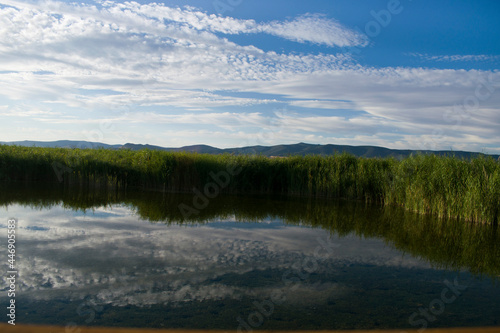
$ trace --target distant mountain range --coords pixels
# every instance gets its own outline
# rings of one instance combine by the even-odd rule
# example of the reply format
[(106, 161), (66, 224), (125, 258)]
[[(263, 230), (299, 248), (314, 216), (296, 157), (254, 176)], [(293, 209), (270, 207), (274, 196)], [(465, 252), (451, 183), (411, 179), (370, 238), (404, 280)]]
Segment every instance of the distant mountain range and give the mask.
[[(480, 155), (487, 155), (475, 152), (455, 151), (406, 150), (400, 150), (374, 146), (357, 146), (326, 144), (326, 145), (302, 143), (285, 145), (265, 146), (252, 146), (236, 148), (228, 148), (222, 149), (206, 145), (195, 145), (176, 148), (169, 148), (157, 146), (127, 143), (123, 145), (110, 145), (96, 142), (78, 141), (62, 140), (52, 142), (30, 141), (0, 142), (0, 144), (9, 145), (44, 147), (77, 148), (85, 148), (124, 149), (137, 150), (146, 149), (179, 152), (192, 152), (214, 154), (222, 154), (226, 153), (239, 155), (240, 154), (254, 154), (268, 156), (310, 155), (314, 154), (319, 155), (332, 155), (336, 153), (346, 152), (356, 156), (369, 157), (388, 157), (403, 158), (411, 154), (420, 153), (428, 154), (432, 153), (440, 155), (454, 155), (458, 157), (468, 158)], [(500, 155), (489, 155), (499, 160)]]

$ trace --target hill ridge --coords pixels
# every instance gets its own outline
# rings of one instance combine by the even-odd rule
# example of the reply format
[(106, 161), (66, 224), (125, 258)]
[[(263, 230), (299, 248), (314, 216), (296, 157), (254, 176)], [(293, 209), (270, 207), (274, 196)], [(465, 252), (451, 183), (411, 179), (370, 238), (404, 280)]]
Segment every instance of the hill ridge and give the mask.
[(395, 149), (370, 145), (355, 146), (349, 145), (323, 144), (312, 144), (301, 142), (294, 144), (282, 144), (270, 146), (265, 146), (259, 145), (231, 148), (219, 148), (203, 144), (192, 145), (175, 148), (144, 144), (124, 143), (126, 144), (108, 144), (97, 142), (65, 140), (49, 141), (35, 141), (23, 140), (25, 141), (4, 142), (0, 142), (0, 144), (9, 145), (44, 147), (75, 148), (89, 148), (96, 149), (100, 148), (109, 149), (123, 149), (138, 150), (143, 149), (160, 150), (176, 152), (191, 152), (213, 154), (221, 154), (226, 153), (239, 155), (242, 154), (254, 154), (268, 156), (268, 157), (275, 156), (279, 157), (293, 155), (333, 155), (339, 153), (345, 152), (362, 157), (389, 157), (402, 158), (417, 153), (443, 155), (453, 155), (458, 157), (467, 158), (475, 156), (490, 156), (496, 159), (500, 159), (500, 155), (465, 151), (440, 150), (436, 151), (427, 150)]

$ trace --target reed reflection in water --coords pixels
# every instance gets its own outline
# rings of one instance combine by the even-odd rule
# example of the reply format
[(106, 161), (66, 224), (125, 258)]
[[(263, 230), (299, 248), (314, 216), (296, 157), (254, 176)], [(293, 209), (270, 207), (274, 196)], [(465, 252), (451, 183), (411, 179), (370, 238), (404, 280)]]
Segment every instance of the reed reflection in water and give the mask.
[[(274, 305), (272, 314), (257, 328), (268, 329), (312, 328), (394, 328), (415, 327), (408, 319), (438, 296), (445, 286), (444, 281), (456, 281), (468, 287), (430, 326), (498, 325), (500, 292), (495, 281), (500, 273), (498, 230), (492, 226), (471, 224), (416, 215), (401, 210), (350, 202), (261, 197), (220, 197), (211, 201), (209, 206), (187, 221), (179, 211), (178, 204), (191, 201), (192, 196), (144, 192), (90, 192), (80, 189), (21, 186), (1, 190), (2, 215), (19, 218), (19, 322), (36, 323), (118, 326), (207, 328), (237, 329), (239, 317), (245, 320), (256, 311), (256, 306), (276, 295), (284, 302)], [(321, 242), (331, 244), (319, 257), (316, 250)], [(421, 317), (413, 317), (414, 324)]]

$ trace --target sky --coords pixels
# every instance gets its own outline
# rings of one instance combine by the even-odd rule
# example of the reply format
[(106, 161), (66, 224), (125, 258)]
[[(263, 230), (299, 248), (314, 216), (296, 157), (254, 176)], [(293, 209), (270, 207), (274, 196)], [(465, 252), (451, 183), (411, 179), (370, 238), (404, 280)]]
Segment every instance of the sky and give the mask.
[(375, 145), (398, 149), (464, 150), (500, 154), (500, 1), (361, 0), (167, 0), (160, 2), (85, 1), (81, 2), (0, 0), (0, 141), (35, 140), (39, 141), (80, 140), (117, 144), (132, 143), (177, 147), (205, 143), (219, 148), (296, 143), (362, 145)]

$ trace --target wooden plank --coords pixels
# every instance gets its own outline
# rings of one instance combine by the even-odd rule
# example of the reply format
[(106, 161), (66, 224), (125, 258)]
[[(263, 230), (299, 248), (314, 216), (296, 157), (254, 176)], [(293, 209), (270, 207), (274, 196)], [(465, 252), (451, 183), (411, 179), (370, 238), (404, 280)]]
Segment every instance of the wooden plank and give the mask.
[[(219, 330), (195, 330), (173, 329), (145, 329), (131, 328), (77, 327), (44, 326), (36, 325), (11, 325), (2, 323), (0, 326), (0, 332), (5, 333), (140, 333), (144, 332), (149, 333), (212, 333), (233, 332), (237, 329), (227, 331)], [(419, 330), (415, 329), (377, 330), (359, 330), (337, 331), (290, 331), (294, 333), (418, 333), (500, 333), (500, 327), (491, 327), (487, 328), (446, 328)], [(255, 333), (271, 333), (290, 332), (288, 331), (264, 331), (254, 330)]]

